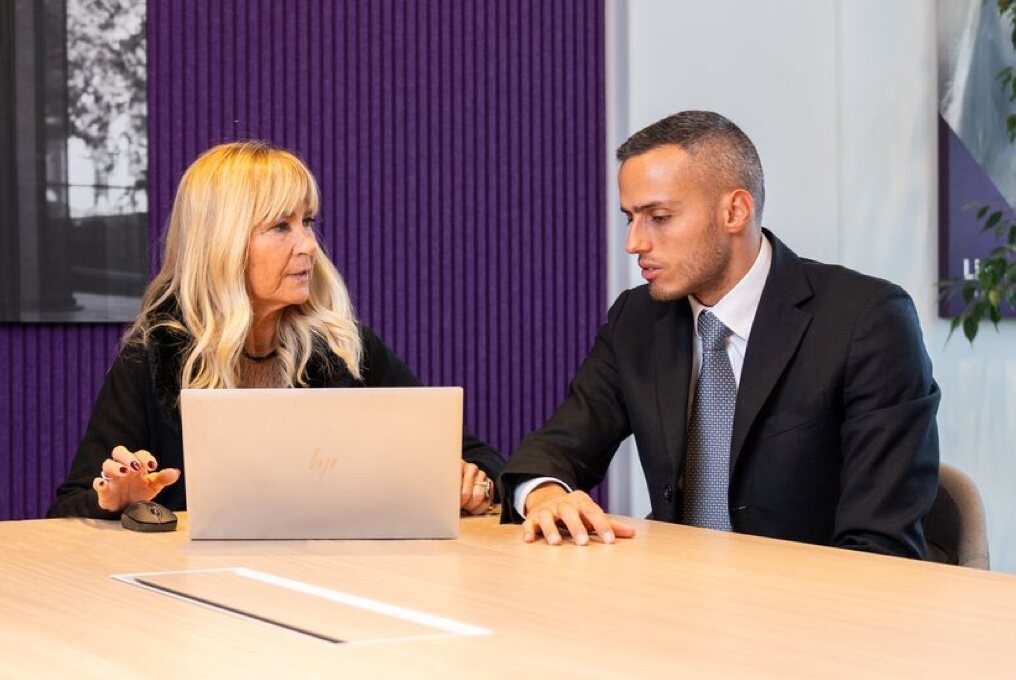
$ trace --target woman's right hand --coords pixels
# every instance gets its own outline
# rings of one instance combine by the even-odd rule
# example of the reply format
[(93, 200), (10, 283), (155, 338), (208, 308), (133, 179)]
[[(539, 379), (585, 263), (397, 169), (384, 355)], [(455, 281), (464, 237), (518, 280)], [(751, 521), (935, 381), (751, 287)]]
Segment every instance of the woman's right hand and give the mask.
[(151, 500), (165, 487), (174, 483), (180, 478), (180, 471), (172, 468), (157, 471), (157, 461), (149, 452), (142, 450), (132, 452), (123, 446), (116, 446), (111, 453), (111, 457), (103, 462), (102, 469), (104, 475), (93, 479), (93, 487), (97, 493), (99, 506), (105, 510), (115, 512), (121, 511), (132, 503)]

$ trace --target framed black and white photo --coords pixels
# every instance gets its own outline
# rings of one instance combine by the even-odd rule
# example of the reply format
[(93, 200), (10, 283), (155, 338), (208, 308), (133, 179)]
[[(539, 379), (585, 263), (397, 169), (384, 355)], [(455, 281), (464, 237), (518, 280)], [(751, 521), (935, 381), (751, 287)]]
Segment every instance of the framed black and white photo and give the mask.
[(0, 50), (3, 54), (0, 80), (0, 199), (5, 207), (0, 232), (0, 322), (124, 322), (136, 315), (149, 272), (147, 169), (145, 0), (12, 0), (0, 12)]

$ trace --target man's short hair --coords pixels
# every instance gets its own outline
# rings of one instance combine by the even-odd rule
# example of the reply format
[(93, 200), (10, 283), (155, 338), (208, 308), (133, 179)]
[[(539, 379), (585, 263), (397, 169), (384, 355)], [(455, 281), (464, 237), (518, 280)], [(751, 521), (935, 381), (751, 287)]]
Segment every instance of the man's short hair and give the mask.
[(719, 177), (733, 189), (743, 188), (752, 195), (755, 205), (755, 220), (760, 223), (765, 199), (764, 178), (762, 167), (756, 148), (746, 134), (734, 123), (720, 114), (707, 111), (683, 111), (658, 121), (631, 135), (616, 151), (617, 159), (622, 162), (664, 145), (677, 145), (693, 156), (699, 157)]

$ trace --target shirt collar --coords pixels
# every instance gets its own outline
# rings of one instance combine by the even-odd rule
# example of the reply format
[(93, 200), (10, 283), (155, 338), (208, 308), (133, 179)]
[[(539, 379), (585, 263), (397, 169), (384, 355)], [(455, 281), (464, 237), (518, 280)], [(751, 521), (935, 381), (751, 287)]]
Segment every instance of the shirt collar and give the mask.
[(699, 314), (704, 309), (711, 311), (723, 324), (744, 341), (748, 339), (761, 296), (772, 263), (772, 248), (767, 238), (763, 235), (759, 252), (754, 263), (747, 273), (712, 307), (706, 307), (697, 301), (692, 294), (688, 296), (695, 321), (696, 333)]

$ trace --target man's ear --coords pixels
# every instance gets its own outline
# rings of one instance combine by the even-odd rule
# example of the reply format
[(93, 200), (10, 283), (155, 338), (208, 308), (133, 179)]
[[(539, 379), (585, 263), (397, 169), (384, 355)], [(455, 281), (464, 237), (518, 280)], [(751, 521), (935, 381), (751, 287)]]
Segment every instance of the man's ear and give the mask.
[(723, 217), (724, 227), (727, 232), (733, 234), (739, 233), (752, 225), (754, 217), (754, 200), (750, 192), (744, 189), (737, 189), (728, 194), (725, 198), (723, 204)]

